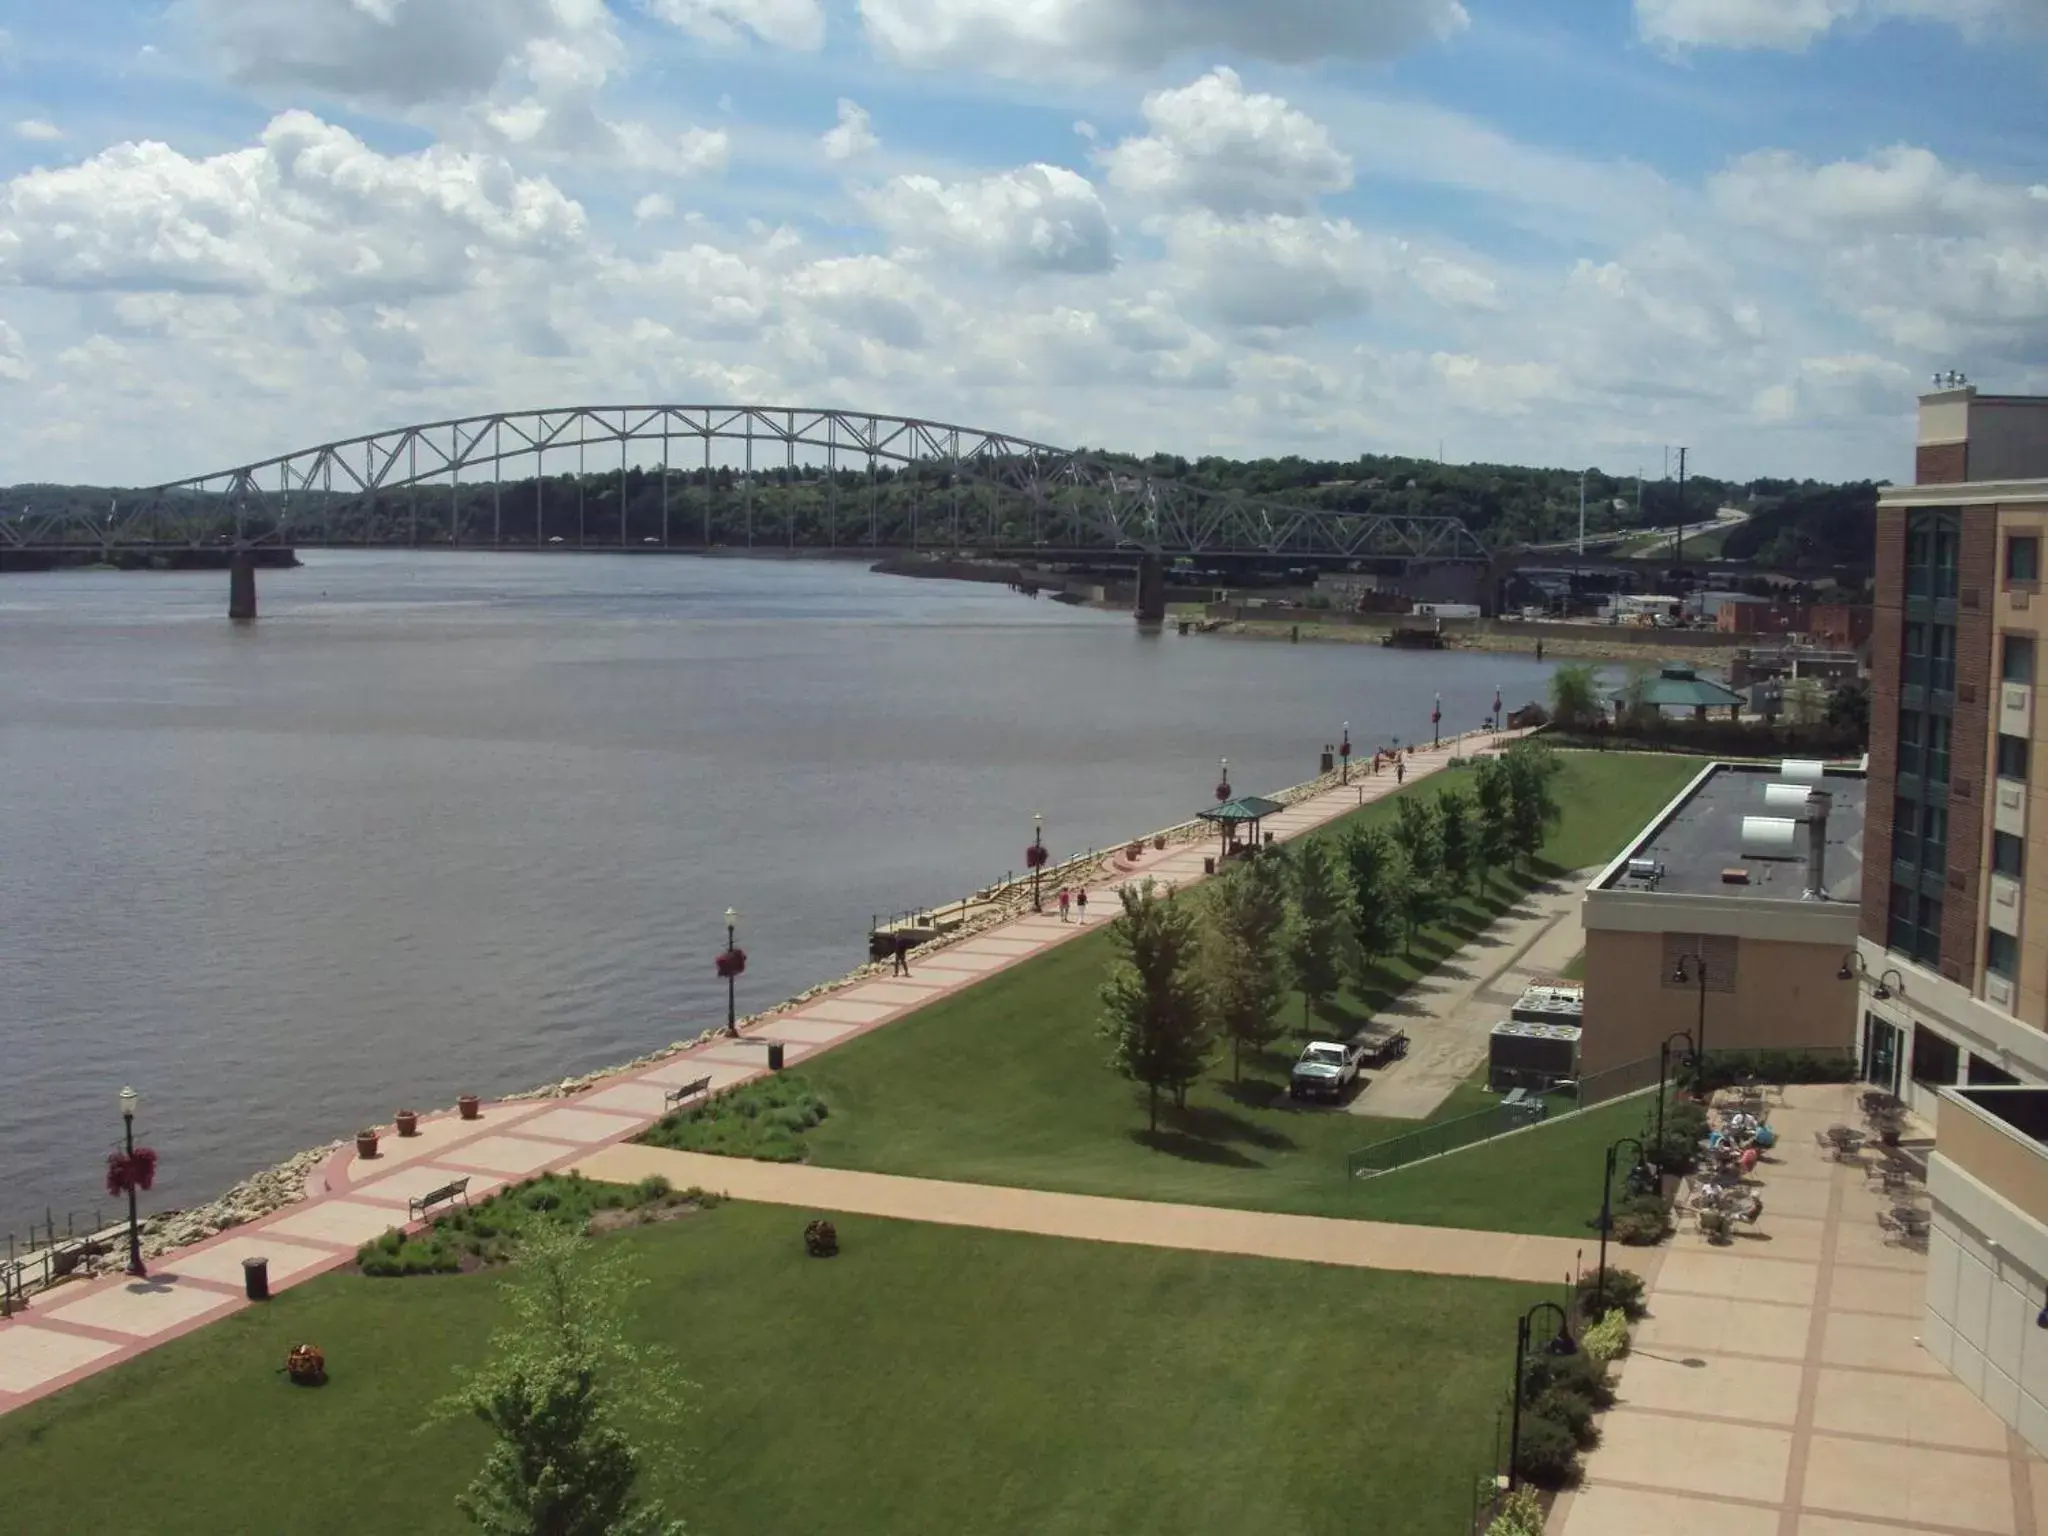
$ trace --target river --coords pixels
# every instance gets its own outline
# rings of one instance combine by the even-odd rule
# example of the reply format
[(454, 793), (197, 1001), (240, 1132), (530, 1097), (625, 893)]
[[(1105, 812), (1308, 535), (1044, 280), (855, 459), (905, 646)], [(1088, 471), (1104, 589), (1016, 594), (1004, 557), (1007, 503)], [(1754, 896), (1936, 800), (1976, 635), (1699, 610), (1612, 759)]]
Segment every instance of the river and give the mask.
[(857, 565), (663, 557), (308, 551), (303, 570), (260, 572), (263, 619), (251, 627), (226, 622), (226, 575), (71, 572), (0, 577), (0, 1233), (94, 1207), (124, 1083), (144, 1095), (138, 1133), (162, 1159), (152, 1209), (200, 1203), (257, 1168), (410, 1107), (514, 1090), (631, 1058), (724, 1020), (723, 988), (712, 972), (727, 906), (739, 909), (743, 1013), (835, 976), (862, 960), (870, 914), (951, 898), (1018, 867), (1038, 809), (1055, 859), (1181, 820), (1209, 804), (1221, 756), (1240, 791), (1271, 791), (1307, 778), (1347, 718), (1360, 747), (1427, 736), (1433, 695), (1442, 691), (1446, 731), (1482, 722), (1499, 684), (1510, 709), (1541, 695), (1548, 670), (1525, 659), (1139, 634), (1127, 617), (1030, 600), (1005, 589), (875, 576)]

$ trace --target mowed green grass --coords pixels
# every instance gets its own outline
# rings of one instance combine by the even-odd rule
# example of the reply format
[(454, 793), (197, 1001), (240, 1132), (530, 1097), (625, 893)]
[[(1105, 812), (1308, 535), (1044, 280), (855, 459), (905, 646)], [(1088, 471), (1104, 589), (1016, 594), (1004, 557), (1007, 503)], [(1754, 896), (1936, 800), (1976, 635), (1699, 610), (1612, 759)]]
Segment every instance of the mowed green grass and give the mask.
[[(1532, 1287), (1114, 1246), (854, 1217), (837, 1217), (843, 1253), (829, 1262), (803, 1255), (800, 1210), (729, 1205), (670, 1224), (615, 1234), (650, 1283), (637, 1293), (630, 1333), (673, 1350), (698, 1408), (678, 1430), (631, 1424), (649, 1453), (645, 1485), (705, 1536), (888, 1536), (918, 1531), (970, 1536), (1445, 1533), (1466, 1517), (1473, 1478), (1487, 1471), (1519, 1313), (1543, 1292)], [(468, 1531), (452, 1502), (482, 1460), (487, 1435), (470, 1421), (418, 1429), (458, 1364), (476, 1360), (503, 1308), (497, 1275), (389, 1280), (330, 1275), (0, 1420), (0, 1477), (7, 1530), (352, 1536), (364, 1531)], [(289, 1346), (308, 1340), (326, 1350), (332, 1381), (320, 1390), (289, 1387), (279, 1370)]]
[[(1372, 1119), (1288, 1100), (1284, 1086), (1299, 1037), (1246, 1062), (1243, 1083), (1232, 1083), (1227, 1051), (1189, 1095), (1186, 1110), (1164, 1114), (1157, 1134), (1148, 1131), (1143, 1092), (1113, 1074), (1099, 1030), (1099, 991), (1113, 958), (1109, 935), (1101, 929), (805, 1064), (804, 1072), (831, 1110), (828, 1120), (805, 1136), (813, 1163), (900, 1174), (1321, 1215), (1397, 1219), (1577, 1235), (1584, 1221), (1556, 1216), (1566, 1198), (1535, 1199), (1509, 1185), (1479, 1207), (1464, 1199), (1436, 1209), (1392, 1194), (1393, 1180), (1354, 1181), (1345, 1176), (1347, 1154), (1372, 1142), (1416, 1129), (1416, 1122)], [(1563, 753), (1555, 790), (1565, 815), (1542, 850), (1540, 877), (1609, 860), (1697, 771), (1697, 765), (1660, 755)], [(1499, 872), (1486, 890), (1463, 898), (1444, 925), (1421, 936), (1413, 957), (1396, 957), (1334, 1003), (1324, 1029), (1352, 1030), (1513, 906), (1525, 885)], [(1455, 1091), (1436, 1119), (1467, 1115), (1497, 1102), (1475, 1082)], [(1391, 798), (1346, 818), (1346, 823), (1391, 821)], [(1448, 771), (1403, 792), (1434, 795), (1461, 776)], [(1298, 1030), (1300, 1000), (1289, 999), (1280, 1017)]]

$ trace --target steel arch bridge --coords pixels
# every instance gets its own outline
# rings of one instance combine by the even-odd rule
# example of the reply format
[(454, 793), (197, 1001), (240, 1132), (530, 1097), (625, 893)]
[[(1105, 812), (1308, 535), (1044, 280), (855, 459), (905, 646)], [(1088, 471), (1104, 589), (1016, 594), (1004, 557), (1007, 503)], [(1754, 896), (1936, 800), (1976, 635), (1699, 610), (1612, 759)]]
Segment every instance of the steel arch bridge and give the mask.
[[(118, 496), (108, 508), (0, 517), (0, 542), (22, 550), (202, 549), (365, 544), (450, 548), (751, 547), (1060, 556), (1245, 556), (1323, 563), (1370, 559), (1486, 561), (1489, 552), (1459, 519), (1334, 511), (1209, 490), (1008, 434), (906, 417), (780, 406), (642, 405), (503, 412), (390, 429)], [(597, 498), (598, 534), (589, 538), (592, 497)]]

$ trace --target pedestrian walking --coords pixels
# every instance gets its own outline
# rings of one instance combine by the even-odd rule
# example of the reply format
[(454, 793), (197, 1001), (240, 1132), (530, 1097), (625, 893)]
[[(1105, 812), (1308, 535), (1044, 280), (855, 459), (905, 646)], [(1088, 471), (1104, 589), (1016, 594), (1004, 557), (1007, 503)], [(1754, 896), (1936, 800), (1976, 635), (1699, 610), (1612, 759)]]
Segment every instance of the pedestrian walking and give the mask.
[(1083, 888), (1076, 893), (1076, 904), (1078, 911), (1078, 920), (1085, 923), (1088, 898), (1087, 891)]
[(1070, 921), (1071, 892), (1063, 886), (1058, 894), (1058, 906), (1062, 922)]
[(910, 972), (907, 959), (911, 946), (910, 938), (907, 932), (899, 932), (895, 937), (893, 948), (893, 975), (909, 976)]
[(1395, 768), (1397, 781), (1397, 785), (1405, 782), (1405, 760), (1397, 757), (1395, 764)]

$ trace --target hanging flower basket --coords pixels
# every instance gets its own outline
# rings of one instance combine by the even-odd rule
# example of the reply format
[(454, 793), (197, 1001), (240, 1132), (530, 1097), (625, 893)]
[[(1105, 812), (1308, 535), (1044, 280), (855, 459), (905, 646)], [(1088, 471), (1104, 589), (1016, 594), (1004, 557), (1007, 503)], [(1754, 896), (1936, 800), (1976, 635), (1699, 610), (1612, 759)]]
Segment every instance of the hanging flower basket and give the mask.
[(805, 1226), (804, 1239), (807, 1252), (814, 1257), (834, 1257), (838, 1251), (836, 1228), (833, 1223), (825, 1220), (814, 1220)]
[(717, 956), (715, 962), (717, 975), (721, 979), (731, 980), (743, 974), (746, 968), (747, 957), (743, 949), (735, 945)]
[(1035, 870), (1043, 868), (1049, 861), (1049, 851), (1041, 844), (1035, 843), (1025, 849), (1025, 865), (1027, 869)]
[(1219, 803), (1228, 801), (1231, 795), (1231, 786), (1226, 779), (1218, 783), (1216, 787), (1216, 797)]
[(132, 1154), (118, 1149), (108, 1154), (106, 1174), (106, 1187), (110, 1198), (122, 1198), (131, 1192), (145, 1192), (152, 1188), (157, 1164), (157, 1154), (149, 1147), (137, 1147)]

